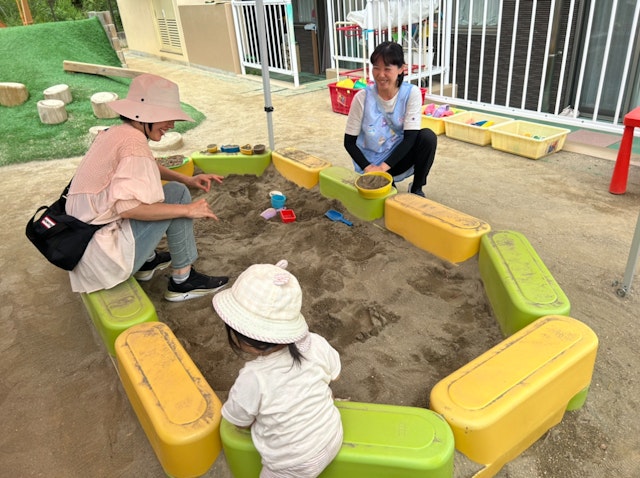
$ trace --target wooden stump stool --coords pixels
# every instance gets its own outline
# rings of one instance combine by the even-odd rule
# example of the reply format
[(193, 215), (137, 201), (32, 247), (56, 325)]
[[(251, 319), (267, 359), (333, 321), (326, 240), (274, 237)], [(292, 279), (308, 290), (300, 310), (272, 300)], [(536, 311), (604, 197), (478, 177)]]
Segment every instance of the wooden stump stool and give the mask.
[(59, 84), (50, 87), (44, 90), (43, 94), (45, 99), (57, 99), (62, 101), (66, 104), (70, 104), (72, 100), (72, 96), (68, 85), (64, 84)]
[(149, 146), (152, 150), (157, 151), (163, 151), (176, 150), (182, 147), (183, 143), (181, 134), (177, 132), (166, 132), (159, 141), (149, 141)]
[(94, 114), (97, 118), (116, 118), (120, 115), (110, 108), (108, 104), (109, 102), (114, 101), (118, 99), (118, 95), (116, 93), (108, 92), (98, 92), (91, 96), (91, 101), (92, 107)]
[(67, 119), (67, 112), (65, 108), (65, 104), (62, 100), (50, 99), (38, 101), (37, 106), (38, 111), (41, 122), (45, 124), (57, 124), (65, 122)]
[(24, 84), (12, 82), (0, 82), (0, 105), (5, 106), (17, 106), (26, 102), (29, 96), (29, 92)]

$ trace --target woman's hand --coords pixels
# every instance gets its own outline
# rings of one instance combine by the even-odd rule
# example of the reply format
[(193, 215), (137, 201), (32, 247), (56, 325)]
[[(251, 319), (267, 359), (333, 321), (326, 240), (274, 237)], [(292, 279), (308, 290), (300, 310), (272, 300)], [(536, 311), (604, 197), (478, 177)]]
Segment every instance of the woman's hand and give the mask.
[(223, 177), (215, 174), (198, 174), (198, 175), (190, 177), (185, 183), (187, 186), (200, 189), (206, 192), (209, 192), (211, 185), (211, 181), (215, 181), (218, 183), (222, 183)]
[(183, 217), (193, 219), (208, 218), (218, 220), (217, 216), (213, 212), (204, 198), (203, 198), (188, 204), (171, 204), (163, 203), (141, 204), (134, 208), (125, 211), (121, 213), (121, 217), (127, 219), (133, 219), (143, 221), (158, 221)]
[(391, 168), (384, 162), (379, 165), (375, 165), (371, 164), (364, 169), (364, 172), (373, 172), (378, 171), (385, 172), (389, 170)]
[(219, 218), (214, 214), (209, 205), (205, 199), (199, 199), (187, 205), (187, 217), (192, 219), (209, 218), (216, 220)]
[(158, 162), (157, 165), (160, 172), (161, 179), (167, 181), (176, 181), (186, 185), (188, 187), (200, 189), (206, 192), (209, 192), (211, 185), (211, 181), (215, 181), (222, 184), (223, 177), (215, 174), (201, 174), (194, 176), (188, 176), (172, 170), (162, 165)]

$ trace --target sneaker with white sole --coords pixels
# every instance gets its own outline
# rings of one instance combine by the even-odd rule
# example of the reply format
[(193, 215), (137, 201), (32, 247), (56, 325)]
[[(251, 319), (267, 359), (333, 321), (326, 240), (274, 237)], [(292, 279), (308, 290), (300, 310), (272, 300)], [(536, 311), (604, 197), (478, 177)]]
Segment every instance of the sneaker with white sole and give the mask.
[(156, 271), (163, 270), (167, 268), (171, 263), (171, 256), (169, 252), (164, 252), (156, 251), (156, 255), (154, 259), (150, 261), (145, 262), (142, 266), (134, 275), (137, 280), (143, 282), (151, 280), (155, 272)]
[(213, 293), (225, 287), (228, 282), (229, 278), (225, 276), (209, 276), (198, 272), (192, 267), (187, 281), (179, 284), (174, 281), (172, 277), (169, 280), (168, 287), (164, 295), (165, 300), (176, 302), (184, 301)]

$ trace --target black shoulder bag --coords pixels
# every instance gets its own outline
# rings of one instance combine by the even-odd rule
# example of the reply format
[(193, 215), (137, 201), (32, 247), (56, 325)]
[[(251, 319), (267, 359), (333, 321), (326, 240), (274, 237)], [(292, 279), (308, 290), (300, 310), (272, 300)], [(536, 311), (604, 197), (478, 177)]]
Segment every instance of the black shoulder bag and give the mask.
[[(91, 225), (81, 221), (67, 214), (65, 208), (67, 195), (71, 183), (69, 183), (58, 200), (49, 206), (41, 206), (26, 225), (26, 236), (46, 258), (51, 263), (65, 270), (72, 271), (81, 259), (93, 235), (103, 225)], [(43, 214), (36, 219), (39, 213), (44, 210)]]

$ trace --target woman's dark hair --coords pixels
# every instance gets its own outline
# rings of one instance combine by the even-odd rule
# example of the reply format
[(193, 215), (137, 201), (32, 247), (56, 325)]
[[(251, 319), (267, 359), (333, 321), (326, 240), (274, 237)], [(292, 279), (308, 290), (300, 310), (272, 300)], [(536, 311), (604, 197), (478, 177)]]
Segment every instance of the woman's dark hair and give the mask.
[[(242, 351), (238, 342), (242, 342), (262, 352), (266, 352), (282, 344), (276, 344), (259, 341), (246, 336), (240, 333), (226, 324), (225, 324), (227, 332), (228, 341), (232, 349), (238, 354)], [(290, 354), (293, 359), (294, 364), (299, 365), (304, 357), (293, 342), (287, 345)]]
[[(150, 139), (149, 134), (149, 133), (152, 129), (154, 123), (141, 123), (143, 126), (143, 132), (148, 141)], [(126, 117), (122, 115), (120, 115), (120, 120), (126, 123), (130, 124), (134, 121), (130, 118)]]
[(404, 67), (405, 63), (403, 50), (400, 44), (390, 41), (386, 41), (381, 43), (375, 48), (370, 57), (371, 64), (375, 64), (381, 58), (386, 66), (394, 65), (400, 68), (402, 72), (398, 75), (397, 82), (397, 86), (400, 87), (404, 78)]

